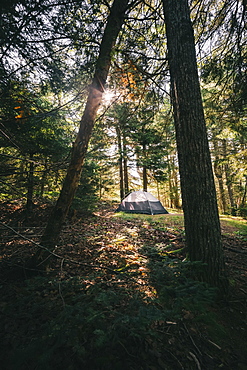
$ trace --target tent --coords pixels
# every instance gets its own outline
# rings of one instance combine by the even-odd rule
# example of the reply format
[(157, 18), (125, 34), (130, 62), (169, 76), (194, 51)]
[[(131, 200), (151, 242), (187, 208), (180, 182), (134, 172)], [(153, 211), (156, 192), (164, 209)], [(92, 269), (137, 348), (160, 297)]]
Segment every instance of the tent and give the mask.
[(159, 200), (154, 197), (153, 195), (148, 192), (142, 191), (136, 191), (131, 193), (127, 196), (127, 197), (123, 199), (121, 203), (117, 209), (116, 212), (120, 212), (120, 211), (128, 213), (133, 213), (152, 214), (150, 215), (159, 214), (166, 214), (168, 213)]

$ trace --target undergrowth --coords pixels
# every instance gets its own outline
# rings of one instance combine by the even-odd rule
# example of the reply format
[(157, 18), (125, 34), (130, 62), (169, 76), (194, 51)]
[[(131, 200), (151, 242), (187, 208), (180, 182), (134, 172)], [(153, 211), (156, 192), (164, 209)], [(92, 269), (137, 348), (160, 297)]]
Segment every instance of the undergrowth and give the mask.
[[(70, 224), (64, 232), (62, 242), (58, 252), (64, 256), (64, 260), (54, 260), (49, 273), (22, 280), (9, 271), (7, 275), (1, 271), (0, 333), (0, 359), (1, 369), (16, 370), (32, 369), (59, 370), (135, 370), (218, 369), (243, 369), (237, 363), (243, 363), (242, 346), (236, 355), (230, 347), (232, 334), (222, 318), (222, 311), (215, 302), (215, 290), (205, 284), (191, 278), (192, 267), (201, 269), (201, 265), (187, 261), (184, 246), (183, 217), (158, 216), (158, 217), (131, 215), (104, 218), (95, 216), (82, 222), (78, 217), (74, 224)], [(28, 253), (29, 245), (20, 241), (8, 244), (1, 260), (3, 266), (5, 258), (9, 262), (17, 260), (16, 255), (22, 261)], [(239, 319), (237, 331), (237, 335), (241, 334), (243, 319), (239, 316), (241, 312), (237, 311)], [(226, 316), (231, 314), (230, 306), (224, 306)], [(219, 349), (222, 344), (227, 343), (224, 350)], [(238, 346), (243, 342), (240, 336)]]
[[(84, 369), (143, 369), (158, 359), (152, 354), (154, 350), (172, 347), (169, 343), (170, 335), (166, 335), (166, 330), (170, 333), (181, 324), (184, 314), (190, 312), (194, 315), (207, 315), (207, 305), (212, 302), (214, 295), (213, 290), (201, 283), (190, 280), (187, 276), (186, 267), (182, 267), (181, 262), (168, 258), (163, 261), (150, 260), (149, 268), (152, 273), (149, 278), (154, 290), (148, 295), (145, 289), (139, 289), (135, 284), (125, 283), (132, 277), (125, 273), (107, 279), (102, 272), (93, 273), (89, 276), (83, 276), (65, 279), (48, 276), (38, 277), (28, 280), (18, 286), (14, 285), (10, 287), (9, 298), (11, 306), (7, 300), (1, 305), (2, 316), (1, 325), (8, 333), (0, 342), (4, 355), (1, 360), (3, 369)], [(171, 368), (167, 359), (167, 369)], [(17, 295), (13, 301), (13, 294)]]

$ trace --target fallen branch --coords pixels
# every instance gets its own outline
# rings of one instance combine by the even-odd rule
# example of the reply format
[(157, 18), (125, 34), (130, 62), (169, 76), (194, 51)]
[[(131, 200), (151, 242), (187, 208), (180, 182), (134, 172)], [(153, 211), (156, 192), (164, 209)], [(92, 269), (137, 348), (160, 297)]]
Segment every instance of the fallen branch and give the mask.
[(191, 341), (193, 345), (197, 351), (199, 355), (202, 355), (201, 351), (199, 349), (196, 345), (193, 339), (188, 330), (186, 325), (185, 324), (184, 322), (183, 325)]
[(21, 234), (14, 229), (8, 225), (7, 225), (0, 221), (0, 224), (6, 228), (10, 230), (23, 239), (28, 241), (38, 247), (44, 250), (50, 254), (57, 258), (63, 258), (63, 257), (58, 255), (52, 251), (51, 251), (47, 248), (32, 240)]
[(247, 254), (247, 252), (246, 251), (242, 251), (237, 249), (234, 249), (229, 247), (225, 247), (223, 248), (232, 252), (243, 254)]
[(197, 366), (198, 370), (201, 370), (200, 362), (199, 361), (195, 355), (196, 354), (194, 354), (191, 352), (189, 352), (190, 355), (194, 360)]
[[(0, 221), (0, 224), (10, 230), (23, 239), (28, 241), (36, 246), (41, 249), (47, 252), (49, 254), (48, 255), (37, 267), (41, 265), (48, 259), (53, 256), (54, 257), (58, 259), (62, 260), (62, 263), (71, 263), (86, 267), (97, 269), (101, 269), (109, 271), (114, 274), (119, 274), (123, 275), (124, 273), (115, 269), (110, 268), (106, 266), (98, 265), (94, 264), (90, 264), (83, 262), (72, 260), (74, 259), (67, 258), (54, 252), (50, 250), (46, 247), (24, 236), (8, 225), (5, 224)], [(24, 269), (30, 271), (39, 271), (39, 270), (25, 266), (20, 266)], [(128, 279), (132, 279), (129, 275), (128, 277), (127, 275)], [(136, 281), (135, 282), (136, 284), (140, 284)], [(18, 267), (18, 264), (14, 266)]]
[(222, 348), (218, 345), (212, 341), (208, 339), (208, 342), (214, 346), (218, 349), (221, 350)]
[(169, 356), (171, 356), (177, 361), (180, 366), (182, 370), (184, 370), (184, 368), (182, 364), (176, 356), (170, 351), (166, 348), (163, 349), (171, 355)]

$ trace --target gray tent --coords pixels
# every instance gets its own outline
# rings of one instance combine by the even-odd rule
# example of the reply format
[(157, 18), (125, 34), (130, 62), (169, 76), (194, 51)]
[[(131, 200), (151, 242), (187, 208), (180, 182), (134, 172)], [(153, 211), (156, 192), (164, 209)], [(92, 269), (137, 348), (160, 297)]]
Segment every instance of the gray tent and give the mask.
[(142, 191), (136, 191), (131, 193), (125, 198), (123, 200), (117, 209), (116, 212), (120, 212), (120, 211), (129, 213), (133, 213), (152, 214), (150, 215), (159, 214), (166, 214), (168, 213), (159, 200), (154, 197), (153, 195), (148, 192)]

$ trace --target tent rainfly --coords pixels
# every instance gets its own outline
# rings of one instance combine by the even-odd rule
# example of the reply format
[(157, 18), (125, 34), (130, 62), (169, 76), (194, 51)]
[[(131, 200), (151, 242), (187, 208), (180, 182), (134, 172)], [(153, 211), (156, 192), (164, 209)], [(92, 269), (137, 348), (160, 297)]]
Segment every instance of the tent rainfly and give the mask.
[(123, 199), (121, 203), (117, 209), (116, 212), (120, 212), (120, 211), (128, 213), (134, 213), (149, 214), (153, 215), (158, 214), (167, 214), (168, 212), (163, 206), (160, 201), (151, 194), (149, 192), (141, 191), (136, 191), (131, 193), (127, 196), (127, 197)]

